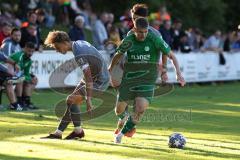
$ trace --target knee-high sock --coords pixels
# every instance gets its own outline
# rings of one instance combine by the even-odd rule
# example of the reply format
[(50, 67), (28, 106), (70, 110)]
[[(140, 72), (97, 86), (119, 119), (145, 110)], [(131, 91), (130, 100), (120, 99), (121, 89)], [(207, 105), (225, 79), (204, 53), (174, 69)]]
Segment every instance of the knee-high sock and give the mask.
[(59, 124), (58, 129), (59, 130), (63, 132), (67, 127), (72, 120), (71, 119), (71, 114), (70, 107), (72, 106), (68, 106), (63, 117), (62, 118)]
[(132, 129), (133, 129), (136, 124), (134, 122), (133, 124), (132, 117), (133, 116), (129, 116), (128, 119), (124, 125), (121, 131), (122, 134), (124, 134), (131, 130)]
[(21, 105), (23, 105), (23, 97), (22, 96), (18, 96), (17, 98), (17, 102)]
[(80, 107), (78, 105), (74, 104), (73, 104), (70, 109), (71, 113), (71, 117), (74, 127), (80, 127), (81, 123), (80, 111)]
[(126, 115), (127, 116), (128, 115), (128, 111), (126, 109), (124, 112), (118, 115), (117, 115), (120, 120), (124, 119)]
[(29, 96), (23, 96), (23, 103), (29, 105), (31, 101), (31, 97)]

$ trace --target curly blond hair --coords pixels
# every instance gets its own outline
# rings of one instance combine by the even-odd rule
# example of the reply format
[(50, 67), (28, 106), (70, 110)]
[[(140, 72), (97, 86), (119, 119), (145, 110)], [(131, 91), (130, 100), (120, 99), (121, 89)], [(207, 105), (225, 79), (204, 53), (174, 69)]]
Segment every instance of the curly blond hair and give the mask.
[(46, 38), (44, 43), (46, 46), (53, 47), (54, 44), (57, 43), (65, 42), (69, 42), (71, 41), (67, 33), (63, 31), (51, 31), (50, 33), (49, 31), (47, 38)]

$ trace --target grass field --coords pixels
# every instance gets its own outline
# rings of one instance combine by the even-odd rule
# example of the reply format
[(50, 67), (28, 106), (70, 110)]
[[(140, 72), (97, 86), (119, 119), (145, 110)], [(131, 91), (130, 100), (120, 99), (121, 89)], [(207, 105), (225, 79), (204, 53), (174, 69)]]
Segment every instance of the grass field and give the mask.
[[(41, 109), (37, 111), (16, 112), (4, 111), (0, 111), (0, 160), (16, 159), (17, 160), (73, 160), (80, 159), (109, 160), (119, 159), (164, 160), (193, 160), (197, 159), (216, 160), (233, 160), (240, 159), (240, 82), (232, 82), (227, 84), (217, 85), (206, 85), (202, 86), (196, 85), (187, 86), (183, 88), (176, 87), (174, 91), (168, 94), (154, 100), (143, 118), (141, 123), (137, 127), (137, 132), (133, 138), (124, 138), (122, 144), (118, 145), (113, 144), (113, 131), (115, 127), (117, 119), (113, 111), (99, 118), (89, 121), (84, 122), (83, 126), (85, 129), (86, 137), (82, 140), (69, 141), (63, 140), (43, 140), (39, 138), (45, 136), (50, 132), (55, 130), (58, 122), (54, 112), (54, 104), (66, 96), (64, 95), (59, 95), (49, 90), (40, 90), (35, 92), (33, 96), (33, 100)], [(187, 144), (184, 150), (168, 148), (167, 144), (168, 136), (174, 132), (181, 132), (187, 139)], [(72, 129), (72, 124), (69, 129), (64, 133), (65, 137)], [(4, 96), (5, 105), (7, 101)]]

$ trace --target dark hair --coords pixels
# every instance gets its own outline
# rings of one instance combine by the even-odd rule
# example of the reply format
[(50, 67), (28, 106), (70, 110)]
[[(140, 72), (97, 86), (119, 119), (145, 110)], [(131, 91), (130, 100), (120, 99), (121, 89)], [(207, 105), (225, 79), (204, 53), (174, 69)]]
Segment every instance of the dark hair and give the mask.
[(147, 17), (148, 15), (148, 8), (146, 4), (135, 4), (131, 10), (132, 13), (138, 15), (138, 16)]
[(19, 28), (13, 28), (11, 31), (11, 35), (15, 32), (20, 31), (21, 32)]
[(46, 16), (45, 15), (45, 10), (43, 8), (39, 8), (34, 12), (38, 15)]
[(172, 22), (175, 23), (182, 23), (182, 20), (178, 18), (177, 18)]
[(28, 12), (27, 13), (27, 17), (29, 17), (33, 14), (37, 14), (32, 10)]
[(25, 43), (25, 47), (28, 48), (35, 49), (35, 44), (34, 43), (29, 41), (30, 42), (27, 42)]
[(3, 22), (1, 25), (1, 27), (6, 27), (4, 26), (12, 27), (12, 24), (8, 22)]
[(148, 28), (149, 24), (147, 19), (142, 17), (138, 18), (135, 20), (135, 27), (138, 28), (145, 28), (143, 29)]

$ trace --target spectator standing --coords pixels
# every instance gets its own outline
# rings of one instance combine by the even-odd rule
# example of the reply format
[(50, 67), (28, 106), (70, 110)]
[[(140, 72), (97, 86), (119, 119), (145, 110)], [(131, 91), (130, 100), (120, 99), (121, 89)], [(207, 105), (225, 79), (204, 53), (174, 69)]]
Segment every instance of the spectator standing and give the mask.
[(27, 14), (27, 20), (22, 23), (22, 28), (26, 27), (30, 24), (36, 24), (37, 22), (37, 14), (33, 11), (29, 11)]
[(185, 36), (184, 33), (184, 31), (182, 29), (182, 21), (180, 19), (176, 19), (173, 23), (171, 30), (172, 38), (173, 38), (172, 47), (173, 50), (178, 51), (180, 48), (180, 37)]
[(189, 46), (188, 38), (187, 34), (182, 34), (179, 41), (179, 46), (181, 53), (187, 53), (191, 52), (191, 49), (192, 51), (190, 44)]
[(96, 20), (96, 21), (93, 27), (93, 36), (94, 46), (98, 49), (104, 49), (104, 44), (108, 38), (107, 30), (106, 29), (104, 24), (108, 21), (107, 13), (105, 12), (103, 12), (102, 14), (101, 12), (100, 19)]
[(4, 39), (10, 36), (11, 32), (12, 26), (10, 23), (4, 22), (0, 28), (1, 29), (0, 32), (0, 46), (1, 46)]
[(45, 0), (41, 2), (41, 6), (42, 8), (45, 12), (45, 17), (44, 22), (46, 27), (50, 28), (53, 27), (53, 26), (55, 22), (56, 17), (53, 15), (53, 9), (56, 3), (54, 0)]
[[(120, 17), (120, 25), (119, 29), (120, 39), (124, 39), (125, 38), (127, 34), (130, 29), (128, 23), (129, 25), (129, 18), (126, 18), (125, 16), (121, 16), (123, 17)], [(131, 18), (130, 19), (131, 21)]]
[(108, 33), (109, 33), (112, 26), (113, 26), (114, 18), (114, 14), (112, 13), (107, 13), (107, 18), (108, 16), (107, 20), (108, 19), (106, 23), (105, 24), (105, 28), (106, 28)]
[(160, 24), (161, 25), (166, 21), (171, 21), (171, 17), (168, 11), (167, 10), (166, 6), (164, 5), (162, 6), (160, 6), (158, 12), (154, 13), (151, 13), (150, 16), (150, 20), (157, 20)]
[(160, 32), (164, 41), (171, 47), (172, 47), (173, 39), (171, 32), (171, 21), (167, 20), (166, 22), (165, 20), (162, 27), (160, 27)]
[(240, 31), (239, 31), (236, 33), (235, 34), (234, 38), (235, 36), (234, 40), (235, 39), (232, 45), (231, 46), (231, 50), (235, 52), (239, 52), (240, 50)]
[(38, 50), (39, 50), (40, 46), (40, 41), (37, 36), (37, 26), (34, 24), (29, 24), (28, 27), (25, 27), (21, 29), (22, 35), (21, 41), (20, 42), (20, 46), (23, 48), (27, 42), (31, 42), (34, 43), (35, 49)]
[(224, 40), (223, 45), (223, 51), (228, 52), (232, 51), (231, 50), (231, 47), (233, 43), (234, 39), (234, 32), (228, 32), (227, 34), (223, 36), (223, 42)]
[(217, 31), (213, 34), (215, 35), (210, 36), (206, 41), (204, 44), (203, 48), (205, 51), (209, 51), (220, 52), (223, 50), (222, 47), (222, 42), (221, 35), (222, 35), (220, 30), (215, 30)]
[(77, 16), (74, 21), (74, 25), (73, 26), (70, 30), (69, 32), (69, 36), (72, 41), (83, 40), (85, 40), (85, 37), (83, 29), (84, 21), (84, 17), (82, 16)]
[(80, 8), (82, 11), (80, 14), (81, 15), (84, 17), (84, 23), (85, 21), (84, 25), (84, 28), (91, 29), (91, 23), (90, 19), (92, 18), (90, 18), (93, 12), (92, 11), (92, 7), (90, 1), (91, 0), (80, 0), (82, 1), (78, 1), (78, 4)]

